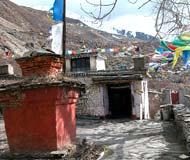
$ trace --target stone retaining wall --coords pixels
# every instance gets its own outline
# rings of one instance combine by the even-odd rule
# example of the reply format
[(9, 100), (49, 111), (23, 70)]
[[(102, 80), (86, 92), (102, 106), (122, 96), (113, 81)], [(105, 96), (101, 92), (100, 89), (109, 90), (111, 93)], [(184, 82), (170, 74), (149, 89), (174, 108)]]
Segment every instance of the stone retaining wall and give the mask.
[(181, 138), (186, 141), (186, 147), (188, 152), (190, 153), (190, 111), (185, 105), (181, 104), (176, 104), (178, 105), (173, 105), (173, 108), (175, 120), (178, 132), (180, 136), (180, 138)]
[(102, 100), (103, 93), (101, 93), (101, 89), (102, 85), (99, 85), (93, 84), (91, 77), (76, 77), (74, 78), (81, 82), (85, 84), (86, 92), (82, 95), (81, 96), (77, 104), (77, 115), (79, 116), (83, 115), (81, 116), (103, 116), (105, 115), (105, 111)]
[(160, 105), (166, 104), (167, 103), (163, 103), (163, 90), (170, 89), (179, 92), (179, 103), (181, 104), (185, 104), (185, 106), (190, 108), (190, 99), (186, 96), (184, 95), (190, 95), (190, 85), (186, 84), (178, 83), (172, 83), (169, 81), (149, 80), (148, 83), (149, 95), (150, 113), (151, 118), (154, 118), (156, 114), (157, 113), (158, 113), (160, 109)]

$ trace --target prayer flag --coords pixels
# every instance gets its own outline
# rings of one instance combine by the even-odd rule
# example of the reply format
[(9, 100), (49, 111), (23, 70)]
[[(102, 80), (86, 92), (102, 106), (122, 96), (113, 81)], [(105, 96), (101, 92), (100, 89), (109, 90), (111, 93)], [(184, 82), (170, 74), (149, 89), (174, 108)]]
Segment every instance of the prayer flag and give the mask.
[(110, 48), (106, 48), (106, 53), (110, 53)]
[(62, 55), (63, 51), (62, 53), (62, 39), (63, 27), (63, 23), (58, 23), (60, 24), (53, 25), (52, 28), (52, 51), (53, 51), (57, 54)]
[(63, 0), (55, 0), (53, 6), (52, 11), (53, 9), (53, 20), (58, 21), (63, 21), (64, 20), (63, 11)]
[(185, 68), (187, 68), (188, 61), (190, 56), (190, 51), (189, 50), (185, 50), (184, 49), (183, 54), (182, 56)]

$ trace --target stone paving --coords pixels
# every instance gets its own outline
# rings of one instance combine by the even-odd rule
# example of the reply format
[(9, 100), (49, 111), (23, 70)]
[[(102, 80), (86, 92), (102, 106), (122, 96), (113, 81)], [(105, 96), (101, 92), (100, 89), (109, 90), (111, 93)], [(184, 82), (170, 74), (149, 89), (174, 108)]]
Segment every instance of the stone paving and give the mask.
[(167, 122), (145, 121), (129, 121), (125, 119), (119, 120), (93, 120), (81, 119), (77, 121), (77, 136), (80, 138), (86, 138), (90, 141), (95, 141), (96, 143), (105, 145), (105, 148), (109, 148), (110, 150), (107, 155), (104, 159), (109, 160), (167, 160), (171, 160), (190, 159), (187, 153), (184, 141), (181, 141), (177, 135), (177, 132), (173, 123), (174, 122)]
[[(115, 120), (97, 120), (81, 119), (77, 119), (77, 138), (87, 138), (88, 141), (92, 141), (105, 146), (106, 152), (104, 160), (171, 160), (190, 159), (187, 153), (185, 146), (185, 142), (179, 139), (175, 126), (172, 122), (167, 122), (145, 121), (130, 121), (125, 119)], [(3, 120), (0, 120), (0, 151), (1, 153), (8, 150), (8, 146), (7, 144), (6, 137)]]

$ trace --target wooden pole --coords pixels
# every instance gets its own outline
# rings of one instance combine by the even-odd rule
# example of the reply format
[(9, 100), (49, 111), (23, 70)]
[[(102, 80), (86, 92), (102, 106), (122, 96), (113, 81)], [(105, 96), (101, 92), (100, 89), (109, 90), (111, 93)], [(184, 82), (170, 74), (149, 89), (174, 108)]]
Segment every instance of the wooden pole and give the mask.
[(66, 0), (63, 0), (63, 27), (62, 42), (62, 51), (63, 63), (62, 70), (65, 75), (66, 67), (65, 55), (66, 49)]

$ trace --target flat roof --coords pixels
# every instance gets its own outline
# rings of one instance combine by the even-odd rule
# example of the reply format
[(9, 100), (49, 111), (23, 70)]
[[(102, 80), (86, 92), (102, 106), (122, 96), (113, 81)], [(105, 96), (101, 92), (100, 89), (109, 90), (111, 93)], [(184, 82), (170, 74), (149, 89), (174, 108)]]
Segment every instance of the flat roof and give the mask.
[(92, 77), (93, 82), (96, 83), (104, 83), (108, 84), (117, 83), (119, 82), (120, 84), (121, 82), (124, 83), (133, 81), (142, 80), (143, 80), (143, 76), (140, 74), (135, 74), (133, 75), (122, 75), (118, 76), (120, 75), (114, 76), (100, 76)]

